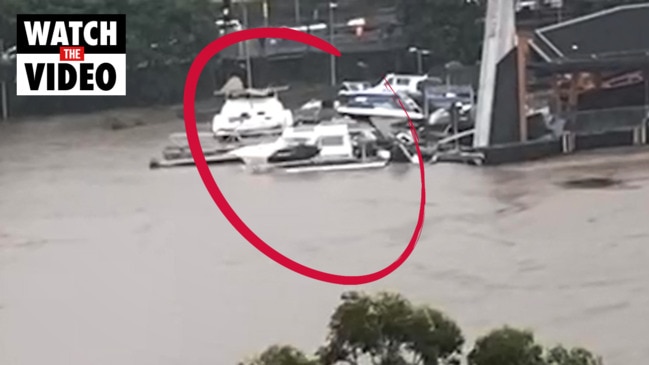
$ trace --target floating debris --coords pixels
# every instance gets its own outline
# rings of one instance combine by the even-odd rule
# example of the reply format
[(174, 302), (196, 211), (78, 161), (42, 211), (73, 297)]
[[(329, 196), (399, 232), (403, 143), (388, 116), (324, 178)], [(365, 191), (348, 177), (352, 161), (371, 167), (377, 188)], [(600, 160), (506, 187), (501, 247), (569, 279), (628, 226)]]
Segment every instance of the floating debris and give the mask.
[(622, 181), (610, 178), (604, 177), (593, 177), (589, 178), (584, 178), (569, 180), (560, 184), (565, 188), (578, 189), (603, 189), (612, 187), (616, 187), (622, 185)]

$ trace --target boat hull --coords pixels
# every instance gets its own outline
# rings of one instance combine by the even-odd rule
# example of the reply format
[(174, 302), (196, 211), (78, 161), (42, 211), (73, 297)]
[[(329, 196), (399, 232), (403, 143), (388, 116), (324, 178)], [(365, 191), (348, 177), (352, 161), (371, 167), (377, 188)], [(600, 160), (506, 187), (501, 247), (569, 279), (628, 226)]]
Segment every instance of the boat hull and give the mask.
[[(211, 138), (203, 135), (201, 139), (201, 145), (207, 164), (240, 164), (244, 163), (242, 158), (231, 153), (231, 152), (246, 146), (252, 146), (267, 142), (273, 139), (266, 135), (258, 137), (249, 137), (237, 139), (231, 142), (224, 142), (210, 134)], [(150, 161), (150, 168), (165, 168), (195, 165), (191, 151), (186, 142), (186, 136), (182, 134), (185, 143), (181, 143), (183, 139), (180, 134), (173, 134), (170, 138), (173, 144), (167, 147), (163, 150), (161, 159), (155, 158)]]
[[(195, 165), (195, 161), (191, 155), (188, 157), (182, 157), (171, 159), (152, 159), (149, 165), (150, 169), (168, 168), (177, 167), (190, 166)], [(242, 164), (244, 162), (239, 158), (227, 153), (219, 155), (206, 155), (205, 159), (208, 165), (238, 164)]]
[(303, 173), (322, 172), (341, 171), (360, 170), (377, 169), (386, 167), (390, 162), (382, 160), (378, 160), (376, 161), (369, 161), (363, 162), (357, 161), (333, 164), (316, 164), (288, 167), (283, 169), (284, 173), (294, 174)]
[(271, 127), (264, 128), (242, 129), (222, 129), (216, 130), (214, 134), (217, 139), (224, 140), (234, 138), (257, 138), (275, 136), (280, 136), (284, 128), (283, 126), (279, 125)]
[(330, 160), (308, 159), (310, 160), (283, 162), (285, 163), (273, 163), (258, 165), (247, 165), (253, 172), (273, 172), (291, 174), (324, 172), (343, 171), (364, 170), (384, 168), (389, 164), (388, 160), (373, 159), (364, 161), (355, 159), (335, 160)]

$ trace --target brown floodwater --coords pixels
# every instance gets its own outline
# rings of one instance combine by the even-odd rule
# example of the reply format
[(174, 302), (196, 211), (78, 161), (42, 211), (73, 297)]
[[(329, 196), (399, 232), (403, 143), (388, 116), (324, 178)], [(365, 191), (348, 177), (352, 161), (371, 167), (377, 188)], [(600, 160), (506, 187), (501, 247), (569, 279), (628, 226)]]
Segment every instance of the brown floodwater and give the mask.
[[(193, 167), (150, 171), (147, 162), (164, 147), (168, 133), (183, 130), (182, 122), (175, 120), (115, 131), (89, 117), (61, 118), (53, 121), (0, 126), (0, 365), (95, 365), (232, 364), (275, 343), (291, 343), (311, 353), (324, 339), (327, 321), (342, 292), (350, 288), (318, 282), (300, 276), (269, 260), (239, 236), (218, 210)], [(618, 152), (613, 155), (598, 153), (517, 166), (484, 168), (447, 164), (426, 166), (427, 207), (425, 227), (413, 256), (395, 273), (378, 282), (353, 289), (399, 291), (416, 302), (427, 303), (448, 313), (460, 323), (470, 341), (492, 328), (506, 324), (535, 330), (540, 343), (587, 347), (604, 356), (607, 365), (643, 364), (649, 356), (649, 185), (649, 153)], [(394, 166), (380, 171), (319, 174), (304, 176), (251, 175), (237, 166), (213, 167), (214, 176), (233, 206), (258, 234), (288, 256), (319, 269), (342, 274), (362, 274), (382, 268), (398, 256), (410, 238), (416, 222), (419, 193), (419, 174), (416, 166)]]

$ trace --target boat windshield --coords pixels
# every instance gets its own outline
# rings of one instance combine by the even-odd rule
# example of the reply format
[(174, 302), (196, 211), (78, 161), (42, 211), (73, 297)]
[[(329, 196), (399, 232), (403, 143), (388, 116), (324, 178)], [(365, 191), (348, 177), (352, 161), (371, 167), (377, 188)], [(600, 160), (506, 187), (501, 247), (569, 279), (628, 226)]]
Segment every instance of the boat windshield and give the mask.
[(267, 100), (271, 100), (275, 98), (275, 95), (269, 94), (258, 94), (246, 93), (242, 93), (240, 94), (232, 94), (227, 96), (227, 100), (233, 101), (234, 100), (262, 100), (266, 99)]
[[(395, 95), (388, 94), (358, 94), (354, 95), (350, 95), (342, 96), (340, 102), (342, 107), (359, 108), (372, 108), (393, 109), (402, 110), (401, 104)], [(400, 98), (406, 111), (414, 111), (412, 104), (408, 102), (408, 100), (401, 95)]]

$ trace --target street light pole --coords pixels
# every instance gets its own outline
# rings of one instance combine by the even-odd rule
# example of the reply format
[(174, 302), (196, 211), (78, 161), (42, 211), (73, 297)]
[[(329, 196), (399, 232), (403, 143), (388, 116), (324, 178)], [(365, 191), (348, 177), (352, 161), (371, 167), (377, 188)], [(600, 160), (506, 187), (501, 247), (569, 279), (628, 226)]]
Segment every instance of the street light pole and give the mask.
[[(223, 27), (224, 33), (229, 33), (231, 26), (231, 11), (232, 5), (238, 2), (242, 12), (243, 24), (244, 29), (249, 29), (247, 8), (246, 1), (248, 0), (211, 0), (216, 3), (222, 3), (221, 8)], [(249, 41), (245, 41), (238, 44), (238, 51), (236, 57), (238, 62), (240, 60), (242, 51), (243, 50), (246, 66), (246, 80), (248, 88), (253, 88), (253, 83), (251, 61), (249, 46)]]
[[(3, 78), (0, 82), (0, 94), (2, 113), (2, 121), (6, 121), (8, 118), (8, 110), (7, 91), (6, 82)], [(0, 38), (0, 55), (4, 57), (5, 53), (4, 44), (4, 40)]]
[(425, 55), (429, 55), (431, 51), (423, 49), (420, 49), (416, 47), (410, 47), (409, 50), (410, 53), (415, 53), (417, 58), (417, 71), (420, 76), (423, 72), (423, 56)]
[(263, 0), (262, 6), (262, 10), (264, 19), (264, 27), (268, 27), (269, 25), (269, 13), (268, 0)]
[[(246, 66), (247, 80), (248, 88), (253, 88), (253, 79), (251, 65), (251, 60), (249, 46), (249, 41), (244, 41), (244, 49), (246, 62)], [(248, 21), (248, 16), (247, 7), (245, 1), (241, 2), (243, 17), (244, 29), (248, 29), (249, 26)]]
[[(337, 3), (333, 1), (329, 1), (329, 18), (330, 38), (330, 42), (333, 46), (334, 42), (334, 10), (337, 6)], [(336, 60), (334, 55), (330, 55), (330, 65), (331, 69), (330, 70), (331, 86), (336, 86), (337, 82), (336, 81)]]
[(301, 21), (300, 16), (301, 18), (300, 11), (300, 0), (294, 0), (295, 16), (296, 25), (299, 26), (301, 25)]
[(7, 81), (4, 80), (0, 81), (0, 86), (1, 90), (0, 91), (2, 102), (2, 120), (5, 121), (8, 119), (8, 103), (6, 82)]

